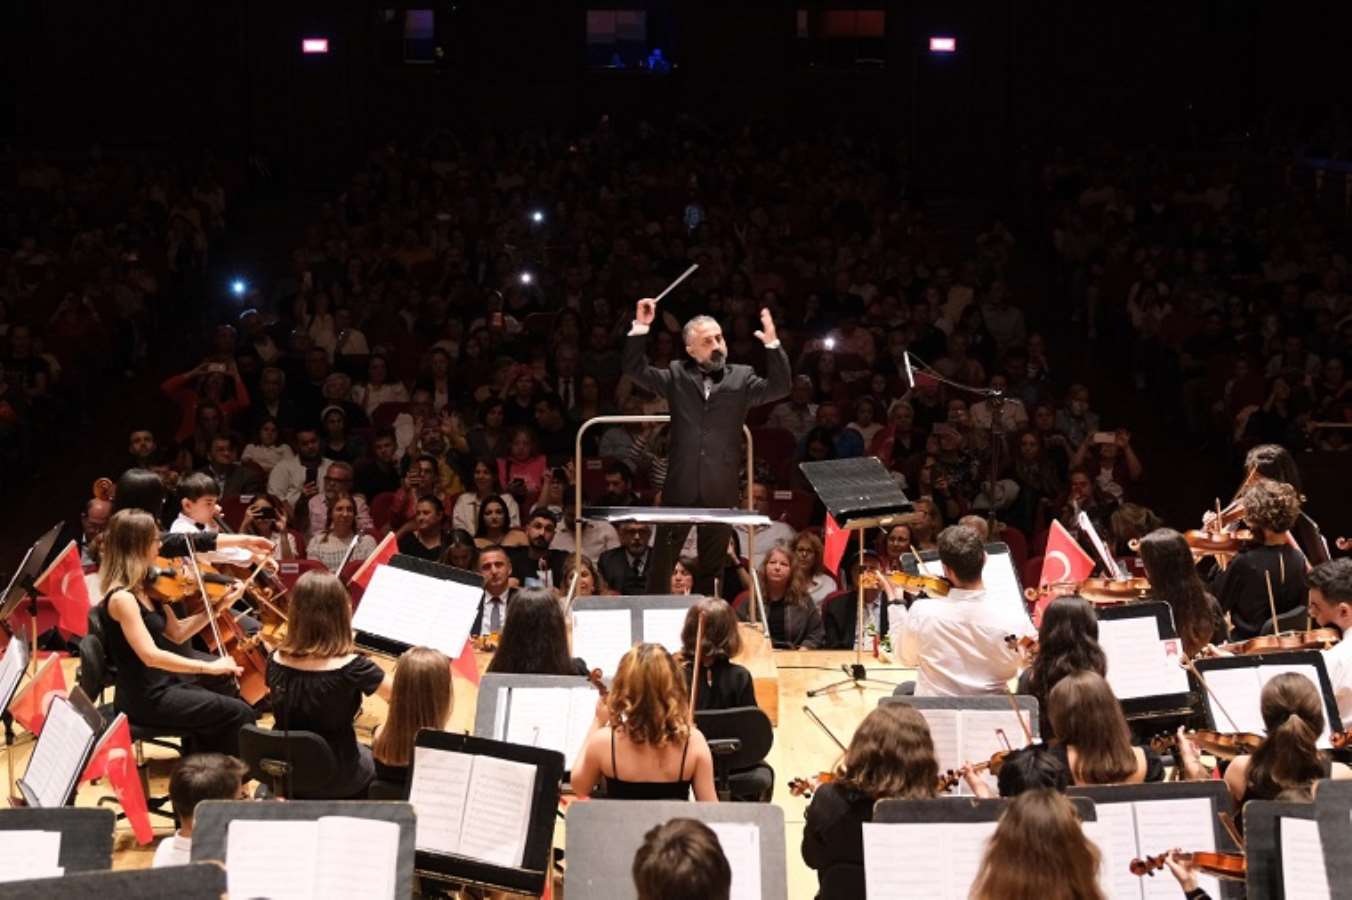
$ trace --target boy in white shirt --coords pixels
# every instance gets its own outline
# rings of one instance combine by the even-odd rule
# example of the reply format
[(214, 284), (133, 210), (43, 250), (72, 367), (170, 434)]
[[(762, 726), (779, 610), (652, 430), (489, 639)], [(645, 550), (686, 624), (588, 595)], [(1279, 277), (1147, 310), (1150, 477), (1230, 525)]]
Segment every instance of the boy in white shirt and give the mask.
[[(219, 487), (214, 478), (204, 472), (196, 472), (181, 478), (177, 491), (181, 511), (169, 528), (172, 533), (218, 532), (216, 518), (222, 511), (219, 505)], [(252, 554), (241, 548), (221, 548), (204, 555), (209, 562), (248, 566), (254, 562)]]
[(157, 846), (152, 863), (153, 868), (189, 864), (195, 810), (198, 803), (205, 800), (223, 800), (248, 799), (243, 784), (249, 769), (242, 761), (232, 756), (216, 753), (202, 753), (184, 757), (175, 768), (170, 780), (169, 791), (174, 811), (181, 823), (180, 829)]

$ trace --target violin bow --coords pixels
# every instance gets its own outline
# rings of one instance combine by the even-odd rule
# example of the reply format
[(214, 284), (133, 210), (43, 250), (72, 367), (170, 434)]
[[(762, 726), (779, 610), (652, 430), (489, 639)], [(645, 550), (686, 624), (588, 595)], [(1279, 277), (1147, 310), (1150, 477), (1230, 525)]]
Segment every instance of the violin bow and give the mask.
[(703, 609), (699, 609), (695, 650), (692, 668), (691, 681), (689, 696), (689, 711), (690, 721), (693, 725), (699, 683), (701, 672), (703, 653), (703, 641), (705, 630), (705, 623), (706, 615)]
[[(189, 553), (187, 557), (192, 571), (203, 599), (203, 605), (208, 617), (208, 622), (215, 640), (217, 653), (220, 658), (227, 659), (228, 657), (217, 621), (215, 608), (212, 600), (208, 594), (205, 585), (195, 554)], [(239, 680), (237, 676), (232, 676), (237, 688), (239, 687)]]
[(847, 751), (846, 746), (839, 740), (825, 723), (817, 715), (809, 706), (805, 705), (802, 708), (807, 715), (831, 740), (839, 748), (842, 753)]
[(1225, 708), (1218, 697), (1210, 688), (1205, 678), (1196, 668), (1191, 659), (1184, 659), (1184, 666), (1198, 679), (1219, 710), (1226, 718), (1234, 731), (1231, 733), (1239, 733), (1238, 725)]
[[(1024, 734), (1026, 741), (1025, 746), (1031, 746), (1034, 742), (1029, 723), (1025, 720), (1024, 715), (1017, 703), (1016, 695), (1012, 692), (1007, 690), (1006, 695), (1017, 720)], [(996, 729), (997, 730), (1003, 738), (1003, 730)]]
[(566, 619), (571, 617), (574, 602), (576, 598), (576, 591), (580, 574), (580, 569), (575, 568), (570, 580), (569, 586), (565, 596), (564, 609), (564, 613)]
[(1270, 572), (1265, 570), (1264, 573), (1271, 614), (1272, 627), (1274, 636), (1279, 635), (1278, 619), (1275, 602), (1275, 597), (1271, 581)]

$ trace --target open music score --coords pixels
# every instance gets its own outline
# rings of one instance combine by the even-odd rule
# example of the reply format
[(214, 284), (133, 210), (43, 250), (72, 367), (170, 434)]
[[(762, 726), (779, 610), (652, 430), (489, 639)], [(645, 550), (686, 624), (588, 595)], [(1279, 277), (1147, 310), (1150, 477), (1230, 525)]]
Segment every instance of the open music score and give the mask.
[(499, 689), (493, 738), (517, 744), (554, 750), (563, 754), (566, 768), (577, 757), (595, 715), (598, 693), (590, 684), (571, 688), (516, 687)]
[[(1205, 668), (1203, 672), (1209, 691), (1204, 698), (1212, 711), (1217, 730), (1224, 732), (1244, 732), (1261, 735), (1266, 733), (1260, 707), (1260, 699), (1263, 686), (1274, 677), (1289, 672), (1300, 674), (1310, 679), (1319, 690), (1321, 682), (1315, 665), (1284, 664), (1260, 664), (1251, 666), (1228, 668)], [(1326, 717), (1324, 728), (1317, 742), (1318, 747), (1331, 748), (1331, 731)], [(1212, 699), (1213, 694), (1220, 702)]]
[[(959, 769), (965, 764), (988, 760), (998, 751), (1024, 746), (1024, 729), (1012, 710), (965, 710), (920, 708), (920, 712), (929, 726), (940, 772)], [(996, 789), (996, 778), (988, 770), (980, 774), (992, 789)], [(964, 780), (958, 783), (955, 793), (970, 796), (971, 790)], [(1023, 713), (1022, 717), (1031, 731), (1033, 726), (1030, 715)], [(1009, 747), (999, 738), (1002, 733), (1009, 743)]]
[(753, 824), (722, 822), (707, 822), (708, 827), (715, 833), (732, 872), (730, 900), (761, 900), (762, 896), (760, 873), (761, 866), (760, 841), (760, 829)]
[(573, 651), (591, 666), (598, 668), (608, 677), (613, 675), (620, 660), (634, 644), (631, 623), (631, 616), (629, 610), (583, 610), (575, 609), (573, 613)]
[(62, 832), (41, 830), (14, 830), (3, 832), (3, 837), (0, 841), (0, 882), (7, 882), (43, 878), (58, 877), (64, 874), (64, 869), (59, 864)]
[(1328, 900), (1331, 896), (1324, 859), (1324, 852), (1317, 820), (1280, 817), (1279, 824), (1281, 874), (1285, 897), (1303, 900)]
[(662, 644), (672, 655), (681, 649), (681, 634), (687, 613), (686, 609), (657, 608), (659, 609), (644, 609), (642, 617), (643, 641)]
[[(1177, 655), (1171, 657), (1159, 631), (1159, 622), (1153, 615), (1099, 620), (1099, 641), (1108, 661), (1107, 680), (1115, 696), (1122, 700), (1170, 694), (1186, 694), (1189, 690), (1187, 675)], [(1175, 639), (1172, 643), (1176, 653), (1181, 651)]]
[(18, 782), (30, 807), (51, 808), (64, 806), (74, 793), (80, 776), (88, 762), (98, 735), (90, 718), (67, 697), (54, 696), (25, 774)]
[(273, 900), (295, 900), (391, 898), (395, 896), (400, 826), (392, 822), (344, 816), (326, 816), (314, 821), (237, 819), (230, 822), (227, 833), (226, 865), (229, 894), (233, 897), (267, 897)]
[(923, 897), (939, 900), (966, 900), (979, 869), (986, 845), (996, 828), (997, 822), (971, 823), (879, 823), (867, 822), (863, 824), (865, 877), (867, 897), (884, 900)]
[(405, 646), (428, 646), (454, 658), (460, 654), (473, 626), (482, 596), (482, 586), (436, 577), (391, 565), (377, 567), (353, 617), (353, 629)]
[(28, 664), (29, 652), (27, 643), (21, 638), (11, 638), (0, 661), (0, 700), (1, 708), (7, 709), (14, 698), (20, 682)]
[[(1149, 800), (1115, 803), (1096, 802), (1097, 821), (1084, 823), (1085, 834), (1099, 849), (1102, 855), (1099, 881), (1104, 893), (1115, 900), (1133, 898), (1144, 900), (1175, 900), (1181, 893), (1172, 877), (1141, 878), (1130, 872), (1130, 860), (1158, 851), (1159, 847), (1182, 847), (1192, 851), (1212, 851), (1216, 850), (1211, 801), (1205, 798), (1182, 798), (1170, 800)], [(1210, 875), (1200, 875), (1199, 883), (1213, 897), (1221, 897), (1219, 880)]]
[(522, 866), (537, 769), (532, 765), (491, 757), (417, 746), (414, 753), (413, 775), (409, 798), (417, 813), (416, 847), (419, 851), (456, 855), (504, 867)]

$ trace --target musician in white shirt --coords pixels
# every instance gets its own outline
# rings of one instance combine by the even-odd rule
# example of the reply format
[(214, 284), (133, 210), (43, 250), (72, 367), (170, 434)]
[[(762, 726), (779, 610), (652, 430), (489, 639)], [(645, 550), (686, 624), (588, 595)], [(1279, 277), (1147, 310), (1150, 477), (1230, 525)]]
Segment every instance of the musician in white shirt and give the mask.
[(1030, 636), (1035, 633), (1027, 615), (987, 598), (982, 578), (985, 554), (981, 538), (969, 527), (958, 525), (943, 529), (938, 538), (938, 549), (945, 576), (953, 585), (946, 597), (917, 599), (904, 615), (898, 615), (899, 605), (889, 608), (891, 639), (902, 665), (918, 668), (915, 696), (956, 696), (1006, 692), (1008, 680), (1015, 676), (1021, 663), (1020, 653), (1005, 640), (1008, 635)]
[(1344, 639), (1322, 652), (1341, 718), (1346, 728), (1352, 719), (1352, 643), (1346, 638), (1352, 626), (1352, 558), (1343, 557), (1316, 565), (1307, 575), (1309, 615), (1322, 627), (1334, 626), (1342, 631)]

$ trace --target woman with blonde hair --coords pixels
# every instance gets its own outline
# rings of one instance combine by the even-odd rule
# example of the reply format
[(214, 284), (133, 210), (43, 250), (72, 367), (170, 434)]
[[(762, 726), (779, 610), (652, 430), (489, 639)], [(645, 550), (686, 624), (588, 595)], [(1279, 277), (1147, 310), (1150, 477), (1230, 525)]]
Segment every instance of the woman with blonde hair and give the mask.
[(970, 894), (971, 900), (1107, 900), (1097, 881), (1101, 854), (1084, 833), (1081, 822), (1070, 800), (1056, 791), (1044, 788), (1023, 792), (1009, 803), (986, 847), (985, 854)]
[(401, 785), (407, 783), (416, 736), (420, 729), (445, 730), (448, 726), (453, 707), (453, 693), (449, 659), (439, 651), (425, 647), (413, 647), (401, 654), (395, 668), (386, 721), (376, 734), (372, 749), (376, 778), (383, 782)]
[[(794, 559), (788, 548), (782, 544), (771, 548), (762, 561), (759, 574), (770, 638), (775, 647), (799, 649), (817, 649), (825, 644), (825, 632), (820, 610), (808, 592), (807, 582), (802, 572), (794, 568)], [(753, 599), (749, 598), (737, 612), (743, 620), (748, 617)]]
[(702, 734), (693, 726), (687, 687), (675, 659), (660, 644), (642, 643), (631, 648), (621, 660), (607, 695), (599, 698), (595, 718), (571, 770), (571, 786), (579, 798), (589, 798), (602, 778), (607, 799), (688, 800), (692, 787), (696, 801), (716, 802), (711, 751)]
[(872, 821), (874, 804), (881, 799), (929, 799), (936, 796), (939, 771), (930, 730), (921, 712), (901, 703), (886, 703), (872, 710), (857, 728), (846, 751), (834, 771), (834, 780), (817, 788), (806, 811), (801, 853), (808, 866), (818, 871), (819, 887), (818, 900), (851, 900), (865, 895), (862, 824)]
[(363, 799), (375, 771), (370, 749), (357, 743), (353, 722), (365, 696), (376, 693), (389, 701), (392, 681), (371, 658), (356, 653), (351, 622), (351, 602), (344, 584), (332, 574), (310, 571), (299, 578), (291, 592), (287, 637), (267, 661), (267, 681), (272, 693), (275, 728), (312, 731), (322, 736), (332, 749), (338, 771), (322, 791), (299, 799)]
[[(122, 509), (111, 517), (103, 535), (100, 576), (104, 600), (97, 608), (109, 657), (116, 668), (115, 708), (134, 722), (151, 723), (184, 733), (193, 750), (237, 754), (239, 728), (256, 720), (256, 713), (236, 695), (229, 678), (243, 673), (232, 659), (191, 655), (192, 651), (176, 652), (165, 647), (184, 643), (208, 624), (207, 611), (179, 619), (168, 604), (156, 605), (144, 586), (159, 549), (159, 530), (154, 518), (142, 509)], [(240, 592), (233, 589), (218, 602), (218, 614), (225, 614)], [(215, 676), (200, 684), (188, 676)]]

